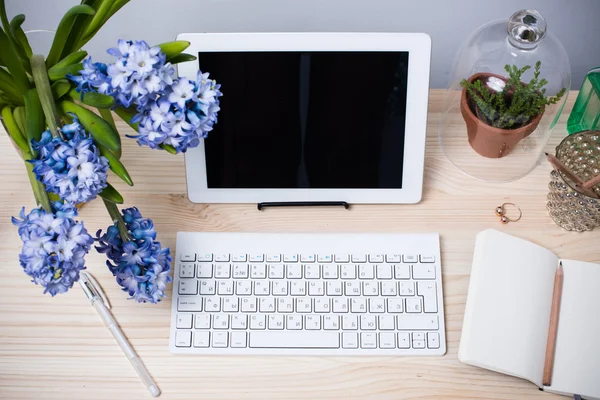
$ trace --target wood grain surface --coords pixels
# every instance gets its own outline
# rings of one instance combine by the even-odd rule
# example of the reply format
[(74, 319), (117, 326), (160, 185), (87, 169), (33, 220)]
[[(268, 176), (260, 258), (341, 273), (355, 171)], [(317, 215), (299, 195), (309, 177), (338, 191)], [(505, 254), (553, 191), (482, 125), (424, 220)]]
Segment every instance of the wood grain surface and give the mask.
[[(87, 267), (99, 280), (111, 301), (115, 317), (162, 390), (162, 399), (510, 399), (516, 400), (560, 398), (540, 391), (529, 382), (461, 364), (457, 356), (476, 233), (487, 228), (495, 228), (542, 245), (561, 257), (600, 263), (600, 229), (583, 234), (564, 231), (551, 220), (545, 207), (550, 167), (545, 159), (525, 178), (509, 184), (482, 183), (466, 176), (451, 165), (441, 152), (437, 135), (438, 121), (441, 115), (444, 92), (433, 90), (430, 97), (424, 195), (423, 201), (416, 205), (355, 205), (351, 210), (302, 208), (257, 210), (255, 204), (233, 205), (192, 204), (187, 200), (183, 157), (138, 147), (133, 140), (124, 139), (123, 159), (135, 183), (135, 187), (129, 188), (116, 179), (110, 180), (125, 197), (127, 206), (137, 205), (145, 215), (154, 219), (159, 240), (174, 251), (176, 231), (309, 232), (439, 232), (441, 236), (443, 279), (448, 351), (444, 357), (232, 357), (175, 356), (168, 352), (171, 296), (158, 305), (137, 304), (121, 291), (106, 266), (104, 257), (92, 251), (87, 259)], [(0, 131), (0, 269), (0, 399), (146, 399), (150, 397), (114, 340), (79, 288), (52, 298), (32, 283), (17, 264), (21, 243), (9, 219), (25, 206), (29, 209), (35, 204), (23, 166), (5, 133)], [(108, 227), (109, 217), (99, 200), (82, 208), (81, 217), (90, 233)], [(514, 202), (522, 208), (523, 216), (520, 222), (501, 225), (493, 211), (503, 202)], [(565, 123), (577, 93), (572, 92), (546, 151), (551, 151), (566, 134)], [(119, 123), (121, 134), (132, 133), (123, 123)]]

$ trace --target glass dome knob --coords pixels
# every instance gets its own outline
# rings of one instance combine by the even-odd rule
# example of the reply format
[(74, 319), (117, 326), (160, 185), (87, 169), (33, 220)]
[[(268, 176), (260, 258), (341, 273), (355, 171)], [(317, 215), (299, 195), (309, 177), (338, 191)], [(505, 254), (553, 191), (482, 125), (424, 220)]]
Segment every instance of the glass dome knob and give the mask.
[(510, 43), (516, 47), (523, 49), (534, 49), (542, 41), (546, 34), (547, 25), (545, 20), (541, 14), (538, 11), (530, 9), (525, 9), (515, 13), (509, 18), (507, 27)]

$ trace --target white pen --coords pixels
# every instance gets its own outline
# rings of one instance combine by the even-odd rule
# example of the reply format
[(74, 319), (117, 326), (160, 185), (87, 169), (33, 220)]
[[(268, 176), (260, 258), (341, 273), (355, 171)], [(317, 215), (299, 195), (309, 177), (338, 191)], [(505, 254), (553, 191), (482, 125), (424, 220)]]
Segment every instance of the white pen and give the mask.
[(126, 338), (109, 310), (110, 305), (100, 286), (91, 274), (83, 270), (80, 274), (80, 278), (79, 282), (85, 293), (93, 306), (94, 306), (104, 322), (127, 357), (142, 381), (154, 398), (160, 396), (160, 391), (141, 360), (137, 355)]

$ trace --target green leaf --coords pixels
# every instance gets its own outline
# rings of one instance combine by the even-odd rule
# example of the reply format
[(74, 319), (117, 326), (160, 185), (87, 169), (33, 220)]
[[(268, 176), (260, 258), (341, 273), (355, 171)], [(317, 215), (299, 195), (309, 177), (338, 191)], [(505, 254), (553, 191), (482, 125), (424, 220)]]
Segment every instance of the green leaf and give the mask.
[(102, 190), (99, 194), (100, 197), (112, 203), (117, 204), (123, 204), (124, 200), (121, 194), (111, 185), (107, 183), (107, 187)]
[(58, 100), (66, 94), (71, 90), (71, 86), (70, 82), (65, 79), (60, 80), (56, 81), (52, 84), (52, 91), (54, 100)]
[(112, 151), (105, 148), (99, 145), (98, 147), (100, 151), (101, 155), (107, 158), (109, 162), (109, 166), (112, 171), (120, 178), (130, 186), (134, 186), (132, 180), (128, 172), (123, 164)]
[(23, 97), (18, 91), (15, 83), (10, 74), (4, 69), (0, 68), (0, 89), (8, 100), (15, 104), (22, 105), (23, 103)]
[(73, 7), (67, 11), (61, 20), (57, 29), (46, 63), (48, 67), (54, 66), (61, 56), (67, 39), (76, 16), (80, 14), (94, 15), (95, 13), (94, 9), (87, 5), (79, 5)]
[[(37, 204), (41, 206), (45, 210), (48, 212), (52, 212), (52, 210), (48, 194), (45, 190), (45, 186), (42, 182), (38, 181), (33, 171), (33, 164), (25, 161), (25, 164), (28, 175)], [(25, 160), (30, 160), (34, 158), (30, 153), (24, 153), (23, 156)]]
[(21, 26), (25, 20), (25, 14), (19, 14), (12, 19), (10, 23), (10, 27), (11, 33), (23, 51), (26, 57), (29, 58), (32, 56), (32, 50), (30, 46), (29, 42)]
[(62, 69), (70, 67), (72, 65), (79, 63), (89, 54), (85, 51), (81, 50), (71, 53), (64, 57), (52, 67), (49, 70), (49, 71)]
[(167, 60), (180, 54), (187, 48), (191, 45), (189, 41), (172, 41), (168, 42), (157, 45), (166, 56)]
[(66, 75), (71, 74), (78, 74), (84, 68), (82, 63), (77, 63), (64, 68), (57, 68), (53, 67), (48, 70), (48, 75), (50, 80), (53, 81), (59, 80), (65, 78)]
[(19, 106), (14, 109), (13, 114), (14, 117), (18, 127), (20, 131), (26, 135), (26, 114), (25, 107), (23, 106)]
[(13, 112), (10, 106), (5, 106), (2, 110), (1, 114), (8, 134), (17, 146), (24, 152), (29, 152), (30, 150), (27, 140), (22, 132), (19, 128), (16, 122), (14, 117)]
[(32, 71), (35, 84), (38, 90), (38, 94), (46, 120), (46, 122), (54, 137), (61, 135), (58, 129), (58, 114), (54, 100), (46, 68), (46, 64), (43, 55), (34, 55), (31, 59)]
[[(46, 124), (44, 114), (40, 100), (38, 96), (38, 88), (32, 88), (26, 93), (25, 98), (26, 124), (26, 134), (28, 142), (31, 147), (31, 140), (39, 141), (46, 128)], [(35, 153), (32, 149), (32, 153), (35, 157)]]
[(140, 123), (132, 123), (131, 121), (135, 115), (135, 111), (125, 109), (121, 107), (117, 107), (114, 111), (119, 117), (137, 132), (139, 124)]
[(77, 116), (80, 122), (84, 127), (86, 131), (90, 133), (95, 141), (101, 145), (111, 150), (119, 151), (121, 146), (120, 136), (116, 130), (107, 122), (99, 116), (91, 111), (70, 101), (63, 100), (58, 104), (62, 112), (67, 113), (71, 112)]
[(85, 43), (95, 35), (95, 34), (102, 26), (110, 16), (110, 10), (115, 0), (103, 0), (99, 6), (92, 20), (86, 30), (83, 36)]
[[(78, 44), (92, 19), (93, 15), (83, 14), (78, 14), (75, 18), (71, 29), (65, 43), (61, 56), (63, 58), (82, 47)], [(97, 11), (99, 3), (103, 0), (82, 0), (80, 4), (89, 6), (93, 9)]]
[(69, 95), (72, 99), (80, 101), (84, 104), (97, 108), (109, 109), (115, 105), (115, 99), (111, 96), (95, 92), (78, 93), (74, 87), (69, 91)]
[(171, 145), (161, 144), (159, 147), (171, 154), (177, 154), (177, 152), (175, 148)]
[(173, 58), (166, 60), (169, 62), (174, 65), (180, 63), (185, 62), (194, 61), (198, 58), (197, 57), (190, 54), (184, 53), (171, 57)]
[[(4, 31), (0, 30), (0, 53), (0, 57), (10, 73), (20, 94), (23, 95), (32, 87), (24, 67), (21, 63), (19, 57)], [(0, 0), (1, 4), (4, 2)]]

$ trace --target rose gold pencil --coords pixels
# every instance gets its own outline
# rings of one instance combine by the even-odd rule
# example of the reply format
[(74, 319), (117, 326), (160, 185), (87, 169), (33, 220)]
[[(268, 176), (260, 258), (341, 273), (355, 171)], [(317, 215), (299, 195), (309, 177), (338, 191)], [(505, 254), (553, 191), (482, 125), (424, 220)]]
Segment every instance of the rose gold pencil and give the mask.
[(563, 267), (561, 262), (556, 272), (555, 277), (552, 301), (550, 319), (549, 330), (546, 349), (545, 362), (542, 382), (544, 386), (550, 386), (552, 381), (552, 376), (555, 354), (557, 334), (560, 304), (561, 300), (564, 277)]

